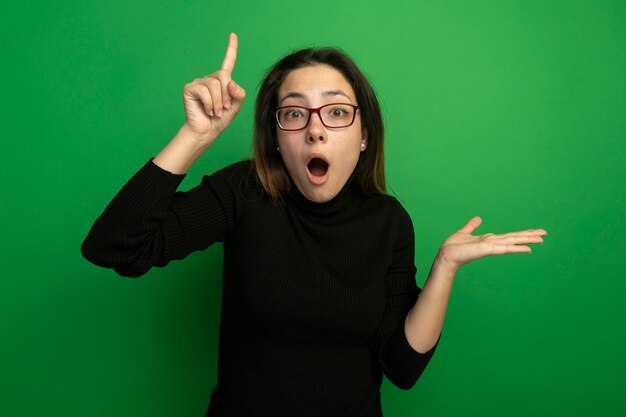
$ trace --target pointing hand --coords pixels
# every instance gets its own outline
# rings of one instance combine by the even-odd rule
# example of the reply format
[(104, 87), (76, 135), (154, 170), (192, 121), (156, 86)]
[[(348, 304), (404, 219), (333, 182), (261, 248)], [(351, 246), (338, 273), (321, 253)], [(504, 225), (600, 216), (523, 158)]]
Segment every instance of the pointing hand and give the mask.
[(236, 61), (238, 45), (238, 39), (236, 34), (231, 32), (225, 56), (219, 70), (202, 78), (196, 79), (183, 88), (183, 100), (185, 108), (186, 119), (185, 124), (188, 128), (197, 138), (199, 142), (210, 144), (228, 127), (241, 108), (246, 94), (244, 89), (232, 80), (232, 74)]

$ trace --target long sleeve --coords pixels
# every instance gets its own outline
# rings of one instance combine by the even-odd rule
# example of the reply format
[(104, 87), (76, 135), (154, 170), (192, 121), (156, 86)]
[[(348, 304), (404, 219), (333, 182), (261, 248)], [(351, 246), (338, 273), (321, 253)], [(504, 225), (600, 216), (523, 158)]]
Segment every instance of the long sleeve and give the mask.
[(407, 212), (398, 204), (395, 219), (393, 258), (392, 264), (385, 277), (385, 282), (387, 294), (385, 312), (382, 320), (373, 338), (373, 347), (377, 353), (383, 372), (390, 381), (399, 388), (407, 390), (413, 387), (426, 367), (435, 351), (436, 345), (428, 352), (422, 353), (415, 351), (408, 342), (404, 328), (404, 323), (409, 310), (414, 306), (421, 290), (416, 284), (415, 279), (416, 269), (414, 263), (414, 236), (413, 225)]
[(225, 235), (232, 229), (236, 212), (235, 196), (231, 184), (235, 169), (241, 169), (242, 163), (226, 168), (211, 176), (205, 176), (199, 185), (186, 192), (175, 191), (185, 176), (173, 174), (160, 168), (150, 160), (139, 170), (117, 194), (95, 222), (81, 247), (83, 256), (96, 265), (111, 268), (121, 275), (135, 278), (146, 273), (152, 266), (163, 267), (172, 260), (185, 258), (191, 252), (203, 249), (217, 241), (223, 241)]

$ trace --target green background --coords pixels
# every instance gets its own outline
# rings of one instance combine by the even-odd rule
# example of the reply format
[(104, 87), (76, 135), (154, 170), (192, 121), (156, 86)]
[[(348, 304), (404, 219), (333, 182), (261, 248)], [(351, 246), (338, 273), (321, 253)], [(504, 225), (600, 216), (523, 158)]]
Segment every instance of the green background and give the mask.
[(250, 155), (253, 101), (264, 71), (279, 57), (297, 47), (334, 44), (348, 51), (372, 80), (382, 103), (387, 129), (387, 170), (390, 187), (412, 216), (416, 234), (417, 284), (422, 285), (440, 243), (475, 214), (484, 218), (480, 233), (544, 227), (549, 233), (543, 246), (533, 246), (533, 253), (484, 259), (463, 267), (457, 277), (440, 346), (427, 371), (411, 391), (401, 391), (386, 380), (382, 388), (385, 416), (624, 416), (626, 390), (625, 157), (626, 1), (373, 1), (192, 1), (154, 0), (147, 2), (71, 0), (62, 2), (20, 1), (5, 5), (0, 19), (3, 109), (0, 160), (3, 196), (0, 200), (1, 243), (0, 294), (0, 416), (203, 416), (216, 375), (222, 247), (216, 246), (133, 281), (90, 264), (80, 256), (80, 244), (97, 216), (128, 178), (171, 139), (184, 119), (181, 94), (184, 84), (219, 68), (230, 30), (239, 34), (240, 46), (234, 79), (249, 92), (241, 114), (219, 141), (192, 168), (180, 189), (196, 185), (203, 174)]

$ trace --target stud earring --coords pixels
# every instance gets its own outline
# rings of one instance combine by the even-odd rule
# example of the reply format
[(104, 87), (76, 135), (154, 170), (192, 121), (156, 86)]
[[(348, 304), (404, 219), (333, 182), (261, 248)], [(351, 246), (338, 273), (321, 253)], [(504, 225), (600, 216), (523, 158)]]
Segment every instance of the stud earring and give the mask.
[(278, 145), (276, 148), (276, 149), (279, 153), (280, 151), (280, 149)]
[(361, 150), (365, 150), (366, 148), (366, 147), (365, 143), (361, 143)]

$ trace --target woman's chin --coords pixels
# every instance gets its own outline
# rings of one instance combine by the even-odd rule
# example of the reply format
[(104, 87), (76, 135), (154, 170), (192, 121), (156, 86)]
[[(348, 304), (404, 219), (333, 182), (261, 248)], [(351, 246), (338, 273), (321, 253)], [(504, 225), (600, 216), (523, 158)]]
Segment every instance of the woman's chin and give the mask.
[(324, 203), (331, 200), (338, 194), (339, 190), (333, 190), (330, 184), (325, 180), (323, 184), (319, 185), (315, 185), (308, 182), (304, 187), (300, 186), (298, 187), (301, 194), (309, 200), (315, 203)]

